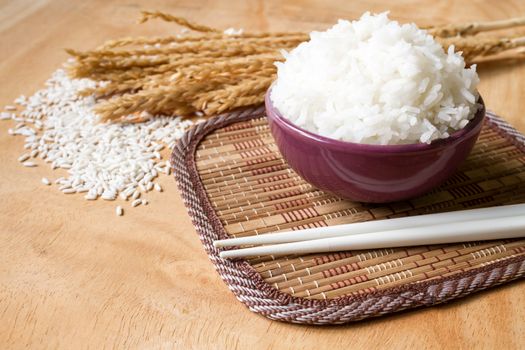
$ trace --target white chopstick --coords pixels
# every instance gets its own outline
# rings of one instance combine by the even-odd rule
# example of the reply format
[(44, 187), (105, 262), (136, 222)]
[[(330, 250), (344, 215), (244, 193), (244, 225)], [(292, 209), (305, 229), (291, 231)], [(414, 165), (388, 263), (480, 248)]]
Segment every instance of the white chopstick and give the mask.
[(510, 217), (502, 217), (479, 220), (473, 220), (462, 222), (453, 222), (422, 227), (416, 227), (345, 236), (263, 246), (241, 249), (224, 251), (220, 253), (220, 258), (235, 258), (265, 255), (282, 255), (315, 253), (350, 250), (385, 248), (420, 245), (440, 244), (473, 241), (516, 238), (525, 237), (525, 215)]
[(512, 205), (466, 210), (399, 218), (372, 221), (340, 225), (294, 231), (290, 231), (275, 233), (269, 233), (260, 235), (219, 240), (214, 241), (214, 247), (225, 247), (245, 245), (273, 244), (294, 242), (366, 233), (415, 227), (419, 227), (445, 223), (458, 222), (480, 219), (525, 215), (525, 204)]

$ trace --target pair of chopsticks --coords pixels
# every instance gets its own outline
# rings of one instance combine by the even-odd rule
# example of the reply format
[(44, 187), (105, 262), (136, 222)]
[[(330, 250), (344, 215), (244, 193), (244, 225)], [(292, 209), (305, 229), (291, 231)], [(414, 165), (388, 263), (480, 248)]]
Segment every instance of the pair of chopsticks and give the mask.
[(503, 206), (459, 211), (357, 223), (268, 234), (220, 240), (214, 241), (214, 247), (230, 247), (248, 245), (257, 245), (248, 248), (225, 250), (220, 253), (220, 258), (235, 258), (266, 255), (283, 255), (316, 253), (351, 250), (386, 248), (406, 246), (425, 245), (525, 237), (525, 204)]

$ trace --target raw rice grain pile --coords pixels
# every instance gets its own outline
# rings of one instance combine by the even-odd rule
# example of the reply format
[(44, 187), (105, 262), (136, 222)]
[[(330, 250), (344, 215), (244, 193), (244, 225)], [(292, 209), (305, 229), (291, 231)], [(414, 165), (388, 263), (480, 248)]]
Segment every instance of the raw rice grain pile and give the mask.
[[(108, 201), (128, 201), (130, 206), (147, 205), (146, 193), (152, 191), (163, 192), (158, 178), (163, 174), (170, 175), (171, 165), (166, 159), (166, 147), (172, 149), (176, 142), (193, 123), (191, 120), (183, 120), (179, 117), (158, 115), (148, 117), (144, 123), (101, 123), (94, 110), (96, 102), (93, 96), (82, 96), (79, 92), (99, 84), (89, 79), (70, 79), (63, 69), (58, 69), (46, 83), (46, 87), (28, 98), (21, 96), (14, 102), (20, 107), (8, 106), (0, 115), (0, 119), (13, 121), (17, 124), (8, 130), (10, 135), (25, 137), (24, 151), (17, 160), (25, 167), (35, 167), (45, 162), (53, 169), (64, 169), (66, 174), (55, 179), (42, 178), (41, 183), (47, 186), (54, 185), (64, 194), (82, 194), (86, 200), (95, 200), (99, 198)], [(122, 206), (118, 206), (114, 209), (119, 217), (123, 214)]]
[(365, 13), (359, 20), (350, 22), (342, 20), (325, 32), (312, 32), (309, 41), (303, 43), (285, 55), (286, 61), (277, 63), (278, 77), (273, 87), (271, 98), (272, 102), (282, 115), (304, 129), (330, 138), (359, 143), (388, 145), (387, 144), (429, 143), (434, 140), (448, 137), (451, 133), (464, 127), (476, 112), (478, 94), (476, 88), (479, 81), (475, 64), (466, 69), (463, 57), (451, 46), (447, 52), (429, 35), (414, 24), (400, 24), (389, 19), (387, 13), (375, 15)]

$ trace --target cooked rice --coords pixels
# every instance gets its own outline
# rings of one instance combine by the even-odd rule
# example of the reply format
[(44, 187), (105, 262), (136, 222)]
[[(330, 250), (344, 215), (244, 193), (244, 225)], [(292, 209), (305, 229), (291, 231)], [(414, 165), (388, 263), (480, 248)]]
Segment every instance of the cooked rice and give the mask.
[(466, 69), (463, 57), (450, 46), (447, 52), (425, 31), (420, 29), (414, 24), (401, 24), (388, 18), (388, 13), (373, 15), (365, 13), (360, 19), (352, 22), (341, 20), (326, 32), (311, 32), (309, 41), (301, 44), (289, 53), (284, 52), (285, 62), (277, 63), (278, 75), (271, 94), (272, 102), (282, 115), (300, 127), (317, 134), (345, 141), (370, 144), (392, 144), (429, 143), (434, 140), (448, 137), (451, 133), (464, 127), (476, 112), (478, 94), (476, 88), (479, 81), (475, 64)]

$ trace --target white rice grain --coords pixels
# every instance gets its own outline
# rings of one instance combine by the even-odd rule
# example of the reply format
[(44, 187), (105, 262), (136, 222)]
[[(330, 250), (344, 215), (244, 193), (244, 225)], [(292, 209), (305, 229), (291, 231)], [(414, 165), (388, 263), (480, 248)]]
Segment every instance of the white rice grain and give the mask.
[(11, 120), (12, 118), (12, 114), (10, 113), (4, 112), (0, 112), (0, 120)]
[[(71, 186), (62, 190), (65, 193), (87, 192), (84, 198), (88, 200), (95, 200), (99, 197), (106, 200), (113, 200), (117, 198), (128, 199), (133, 193), (135, 201), (140, 195), (140, 189), (147, 190), (147, 184), (158, 175), (160, 165), (164, 165), (160, 151), (167, 145), (174, 145), (186, 129), (193, 125), (192, 121), (164, 115), (152, 116), (148, 122), (134, 124), (100, 123), (93, 109), (96, 102), (93, 96), (80, 96), (80, 91), (97, 86), (97, 83), (87, 79), (70, 79), (64, 70), (58, 69), (46, 83), (46, 87), (28, 98), (22, 95), (14, 101), (21, 107), (18, 115), (1, 111), (1, 119), (11, 119), (21, 124), (8, 130), (8, 134), (24, 136), (26, 140), (24, 148), (31, 151), (18, 159), (26, 168), (38, 165), (27, 161), (31, 156), (43, 159), (54, 169), (60, 168), (67, 170), (66, 183), (60, 184)], [(138, 182), (146, 176), (150, 179), (139, 186)], [(6, 110), (17, 110), (10, 108), (6, 106)]]
[(21, 155), (17, 160), (20, 162), (23, 162), (29, 159), (30, 158), (30, 154), (25, 154)]

